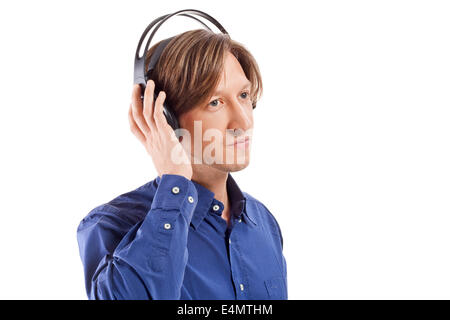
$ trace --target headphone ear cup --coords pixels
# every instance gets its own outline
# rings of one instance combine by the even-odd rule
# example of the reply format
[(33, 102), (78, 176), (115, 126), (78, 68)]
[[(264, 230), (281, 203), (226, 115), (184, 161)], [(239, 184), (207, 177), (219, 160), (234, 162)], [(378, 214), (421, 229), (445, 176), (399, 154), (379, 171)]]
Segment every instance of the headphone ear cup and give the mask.
[(141, 89), (140, 94), (142, 102), (144, 101), (144, 94), (146, 87), (147, 86), (143, 83), (139, 83), (140, 89)]
[(175, 130), (179, 128), (179, 124), (177, 118), (170, 108), (166, 102), (164, 102), (163, 105), (163, 112), (169, 125), (171, 126), (173, 130)]
[[(179, 128), (179, 124), (177, 118), (173, 112), (171, 107), (168, 105), (167, 100), (164, 100), (163, 105), (163, 113), (168, 123), (172, 128), (174, 131)], [(154, 92), (154, 101), (156, 102), (158, 96), (160, 91), (158, 87), (155, 87)]]

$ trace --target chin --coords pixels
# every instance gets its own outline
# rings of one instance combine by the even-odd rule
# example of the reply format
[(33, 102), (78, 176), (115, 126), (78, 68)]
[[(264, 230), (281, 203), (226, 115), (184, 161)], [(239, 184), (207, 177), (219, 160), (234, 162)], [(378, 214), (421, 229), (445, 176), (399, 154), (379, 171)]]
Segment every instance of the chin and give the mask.
[[(208, 156), (203, 155), (203, 163), (217, 170), (224, 172), (233, 172), (240, 171), (244, 169), (249, 166), (250, 160), (250, 152), (249, 148), (236, 150), (236, 148), (233, 153), (226, 153), (230, 151), (228, 148), (224, 148), (223, 152), (219, 155), (216, 156), (219, 158), (215, 159), (216, 155)], [(229, 159), (233, 156), (233, 160)]]
[(249, 163), (247, 160), (245, 163), (229, 164), (213, 164), (212, 166), (217, 169), (221, 171), (228, 172), (235, 172), (240, 171), (248, 167)]

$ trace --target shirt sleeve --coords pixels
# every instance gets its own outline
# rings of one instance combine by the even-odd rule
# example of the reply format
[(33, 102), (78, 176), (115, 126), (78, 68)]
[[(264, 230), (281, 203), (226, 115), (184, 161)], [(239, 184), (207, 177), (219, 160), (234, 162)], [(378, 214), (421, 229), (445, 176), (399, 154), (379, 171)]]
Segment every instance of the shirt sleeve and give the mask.
[[(86, 280), (89, 299), (168, 299), (175, 300), (180, 299), (180, 293), (188, 258), (187, 243), (189, 227), (198, 197), (197, 191), (192, 181), (180, 175), (164, 174), (161, 178), (150, 208), (143, 221), (133, 226), (120, 241), (112, 252), (107, 252), (96, 266), (85, 266), (85, 269), (95, 269)], [(89, 254), (81, 251), (88, 251), (90, 247), (109, 248), (108, 243), (101, 243), (108, 240), (108, 236), (104, 236), (97, 230), (104, 230), (108, 228), (100, 219), (96, 226), (97, 231), (93, 232), (92, 227), (79, 229), (78, 238), (82, 259)]]

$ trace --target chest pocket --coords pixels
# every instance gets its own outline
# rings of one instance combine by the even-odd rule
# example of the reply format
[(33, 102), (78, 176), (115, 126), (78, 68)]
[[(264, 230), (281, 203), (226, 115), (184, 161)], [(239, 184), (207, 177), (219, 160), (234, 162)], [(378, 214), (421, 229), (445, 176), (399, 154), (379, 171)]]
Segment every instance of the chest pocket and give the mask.
[(282, 277), (275, 277), (264, 281), (269, 297), (269, 299), (276, 300), (285, 300), (287, 299), (287, 295), (284, 280)]

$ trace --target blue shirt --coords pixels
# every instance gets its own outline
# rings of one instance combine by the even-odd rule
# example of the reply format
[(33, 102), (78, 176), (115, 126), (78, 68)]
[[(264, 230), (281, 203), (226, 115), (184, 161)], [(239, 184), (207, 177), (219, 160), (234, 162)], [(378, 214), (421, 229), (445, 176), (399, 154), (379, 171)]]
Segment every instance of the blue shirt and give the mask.
[(277, 221), (268, 209), (259, 201), (240, 189), (229, 173), (226, 186), (230, 204), (230, 228), (221, 216), (224, 207), (223, 203), (216, 199), (213, 192), (199, 184), (180, 175), (165, 174), (137, 188), (93, 209), (80, 223), (77, 230), (79, 250), (84, 269), (86, 290), (89, 299), (234, 299), (287, 299), (287, 274), (286, 263), (283, 253), (283, 238)]

